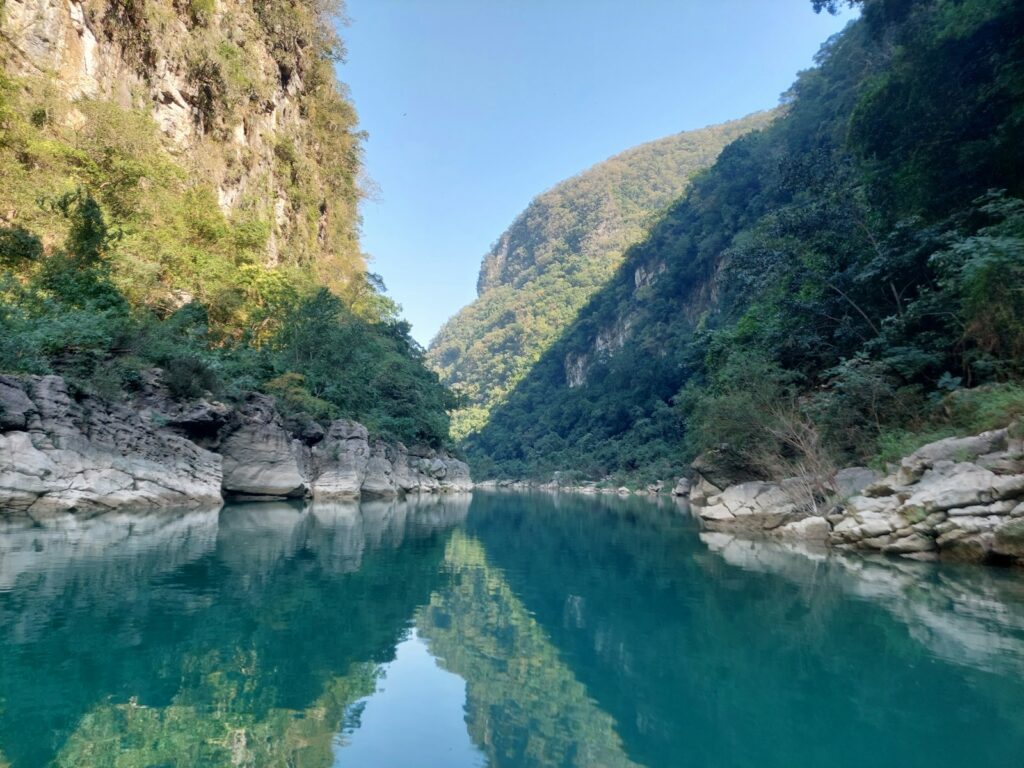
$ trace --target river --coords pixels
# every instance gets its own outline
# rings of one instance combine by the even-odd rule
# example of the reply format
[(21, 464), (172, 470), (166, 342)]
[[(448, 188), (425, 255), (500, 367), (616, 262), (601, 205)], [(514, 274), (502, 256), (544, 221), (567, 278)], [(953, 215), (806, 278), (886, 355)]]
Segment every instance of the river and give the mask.
[(138, 515), (120, 513), (32, 528), (11, 527), (0, 535), (0, 766), (339, 766), (388, 768), (574, 766), (789, 768), (793, 766), (1020, 766), (1024, 741), (1024, 573), (994, 569), (845, 556), (703, 532), (685, 510), (665, 499), (479, 493), (406, 502), (350, 504), (232, 504), (219, 511)]

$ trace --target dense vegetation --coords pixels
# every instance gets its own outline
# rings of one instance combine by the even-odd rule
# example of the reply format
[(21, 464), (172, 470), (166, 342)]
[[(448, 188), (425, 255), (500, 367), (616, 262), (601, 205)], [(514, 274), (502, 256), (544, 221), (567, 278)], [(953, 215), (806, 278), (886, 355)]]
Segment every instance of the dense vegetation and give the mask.
[(482, 427), (494, 406), (502, 402), (571, 322), (589, 299), (612, 277), (629, 245), (639, 241), (652, 221), (686, 189), (693, 175), (709, 166), (726, 144), (744, 133), (767, 124), (775, 113), (761, 113), (721, 125), (678, 134), (633, 148), (595, 166), (538, 196), (504, 233), (483, 261), (478, 282), (479, 298), (459, 312), (440, 331), (428, 350), (428, 360), (465, 402), (453, 415), (453, 437), (460, 438)]
[[(0, 287), (0, 372), (61, 373), (81, 388), (114, 398), (138, 386), (143, 370), (158, 365), (175, 396), (231, 396), (249, 388), (271, 392), (292, 416), (322, 420), (341, 416), (358, 419), (379, 434), (436, 444), (447, 440), (449, 399), (376, 277), (367, 273), (358, 245), (360, 142), (355, 113), (332, 73), (341, 46), (332, 31), (332, 5), (315, 0), (258, 2), (250, 14), (213, 15), (212, 2), (90, 2), (94, 25), (144, 78), (151, 76), (155, 56), (177, 56), (188, 64), (196, 105), (189, 152), (177, 151), (146, 108), (122, 106), (113, 98), (68, 95), (60, 80), (0, 72)], [(232, 132), (256, 124), (276, 98), (287, 99), (299, 115), (265, 134), (235, 140)], [(213, 178), (236, 184), (242, 198), (225, 207)], [(269, 59), (242, 55), (243, 40), (264, 42)], [(175, 38), (176, 23), (187, 24), (189, 34)]]
[[(786, 97), (787, 113), (768, 128), (733, 142), (628, 255), (622, 267), (468, 445), (478, 475), (537, 476), (569, 468), (594, 478), (614, 473), (667, 477), (700, 452), (715, 451), (715, 459), (738, 473), (767, 475), (826, 470), (837, 463), (891, 456), (937, 434), (1004, 424), (1024, 410), (1024, 200), (1024, 5), (1014, 0), (863, 0), (860, 18), (822, 48), (814, 68), (801, 74)], [(636, 285), (637, 269), (658, 276), (650, 285)]]

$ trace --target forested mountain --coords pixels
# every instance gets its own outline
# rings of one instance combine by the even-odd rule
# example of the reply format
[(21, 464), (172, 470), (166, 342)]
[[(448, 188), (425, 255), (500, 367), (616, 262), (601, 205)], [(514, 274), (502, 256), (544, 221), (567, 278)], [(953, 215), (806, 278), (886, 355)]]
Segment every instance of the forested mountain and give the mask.
[(577, 315), (590, 297), (613, 276), (628, 246), (639, 241), (654, 218), (685, 191), (693, 175), (711, 165), (725, 145), (745, 133), (767, 125), (775, 113), (760, 113), (720, 125), (681, 133), (629, 149), (561, 183), (534, 199), (484, 258), (478, 280), (478, 298), (447, 322), (430, 345), (427, 359), (464, 398), (464, 404), (453, 416), (453, 433), (459, 438), (483, 426), (493, 406), (501, 402)]
[(210, 389), (219, 396), (254, 388), (276, 393), (281, 407), (316, 418), (355, 417), (381, 433), (437, 443), (448, 439), (447, 393), (430, 371), (376, 277), (367, 273), (358, 238), (362, 134), (352, 105), (332, 69), (344, 51), (332, 28), (339, 6), (330, 0), (72, 0), (60, 3), (27, 0), (0, 5), (0, 372), (59, 373), (86, 390), (116, 398), (133, 387), (143, 369), (159, 365), (176, 395), (194, 395)]
[[(1024, 408), (1024, 245), (1024, 4), (1017, 0), (863, 0), (860, 17), (822, 47), (814, 68), (801, 74), (785, 98), (786, 113), (763, 130), (736, 140), (628, 254), (619, 269), (467, 445), (477, 476), (542, 476), (554, 470), (572, 470), (593, 477), (616, 474), (670, 475), (699, 453), (714, 450), (714, 459), (735, 471), (763, 475), (794, 473), (810, 463), (884, 458), (938, 433), (1005, 423)], [(815, 0), (817, 11), (834, 4)]]

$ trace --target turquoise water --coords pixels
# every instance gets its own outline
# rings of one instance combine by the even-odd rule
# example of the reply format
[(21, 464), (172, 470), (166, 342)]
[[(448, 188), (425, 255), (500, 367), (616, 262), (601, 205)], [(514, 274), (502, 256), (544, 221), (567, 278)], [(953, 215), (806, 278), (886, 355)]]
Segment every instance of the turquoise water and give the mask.
[(669, 502), (611, 498), (479, 494), (425, 502), (327, 505), (251, 504), (180, 516), (123, 514), (0, 534), (0, 765), (25, 766), (445, 766), (711, 766), (757, 768), (803, 766), (1024, 766), (1024, 573), (826, 555), (705, 533)]

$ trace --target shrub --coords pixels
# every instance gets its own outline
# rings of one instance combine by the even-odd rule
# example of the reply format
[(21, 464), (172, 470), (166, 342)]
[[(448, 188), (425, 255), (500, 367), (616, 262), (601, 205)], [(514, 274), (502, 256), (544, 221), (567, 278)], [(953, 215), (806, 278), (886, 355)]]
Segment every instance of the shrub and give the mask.
[(167, 360), (164, 365), (164, 382), (173, 396), (184, 399), (201, 397), (207, 392), (214, 391), (219, 388), (219, 381), (214, 371), (202, 360), (197, 357), (186, 356)]

